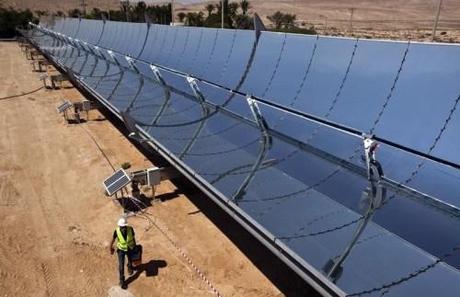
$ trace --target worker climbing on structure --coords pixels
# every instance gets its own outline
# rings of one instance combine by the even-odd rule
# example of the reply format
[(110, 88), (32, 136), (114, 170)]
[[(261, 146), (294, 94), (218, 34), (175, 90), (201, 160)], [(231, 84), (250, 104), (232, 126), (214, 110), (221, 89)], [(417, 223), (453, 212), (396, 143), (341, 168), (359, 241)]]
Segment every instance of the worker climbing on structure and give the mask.
[(115, 240), (117, 240), (117, 250), (119, 269), (119, 281), (121, 289), (126, 289), (127, 287), (125, 280), (124, 270), (125, 256), (127, 257), (128, 274), (131, 275), (133, 274), (133, 267), (132, 258), (134, 250), (136, 246), (135, 233), (133, 228), (128, 225), (128, 221), (125, 217), (121, 217), (118, 221), (118, 227), (115, 229), (110, 246), (110, 252), (112, 255), (115, 251), (114, 246)]

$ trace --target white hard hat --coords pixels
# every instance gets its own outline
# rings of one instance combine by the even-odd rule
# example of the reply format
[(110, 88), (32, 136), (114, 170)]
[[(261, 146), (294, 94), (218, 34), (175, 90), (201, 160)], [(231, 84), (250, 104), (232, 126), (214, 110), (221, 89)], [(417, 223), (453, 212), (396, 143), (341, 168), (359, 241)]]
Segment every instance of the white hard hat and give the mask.
[(118, 220), (118, 226), (123, 227), (128, 225), (128, 222), (126, 218), (122, 217)]

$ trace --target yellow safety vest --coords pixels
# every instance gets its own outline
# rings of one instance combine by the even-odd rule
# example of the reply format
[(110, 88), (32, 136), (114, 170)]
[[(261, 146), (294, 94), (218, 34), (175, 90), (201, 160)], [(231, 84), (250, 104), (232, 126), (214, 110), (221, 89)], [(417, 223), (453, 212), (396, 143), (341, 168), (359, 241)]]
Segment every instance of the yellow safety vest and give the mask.
[(117, 247), (119, 250), (128, 251), (128, 247), (129, 249), (133, 249), (135, 245), (135, 243), (133, 235), (133, 231), (131, 227), (127, 227), (127, 237), (126, 239), (124, 238), (120, 228), (119, 226), (116, 230), (117, 236)]

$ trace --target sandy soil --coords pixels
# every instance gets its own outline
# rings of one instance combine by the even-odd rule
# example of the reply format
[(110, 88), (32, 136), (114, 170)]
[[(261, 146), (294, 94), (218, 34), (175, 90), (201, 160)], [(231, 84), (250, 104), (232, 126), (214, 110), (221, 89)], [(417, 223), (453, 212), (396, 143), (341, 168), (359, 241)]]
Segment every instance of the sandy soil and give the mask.
[[(251, 261), (225, 235), (171, 182), (165, 180), (157, 189), (157, 194), (164, 199), (150, 202), (154, 205), (146, 209), (155, 226), (144, 217), (129, 218), (135, 229), (138, 241), (144, 246), (144, 264), (129, 285), (128, 292), (122, 292), (116, 287), (117, 281), (116, 257), (110, 255), (107, 247), (117, 220), (122, 211), (120, 204), (104, 196), (101, 181), (112, 173), (112, 169), (95, 144), (94, 139), (116, 168), (128, 160), (136, 170), (152, 165), (118, 130), (97, 111), (92, 111), (88, 122), (78, 125), (67, 124), (54, 108), (65, 98), (78, 101), (83, 96), (72, 88), (57, 90), (41, 90), (33, 94), (11, 99), (0, 99), (0, 263), (0, 296), (85, 296), (213, 296), (212, 290), (178, 249), (182, 251), (223, 296), (283, 296), (280, 291)], [(0, 43), (0, 98), (36, 89), (42, 84), (15, 43)], [(201, 193), (193, 193), (194, 199), (201, 202), (207, 199)]]

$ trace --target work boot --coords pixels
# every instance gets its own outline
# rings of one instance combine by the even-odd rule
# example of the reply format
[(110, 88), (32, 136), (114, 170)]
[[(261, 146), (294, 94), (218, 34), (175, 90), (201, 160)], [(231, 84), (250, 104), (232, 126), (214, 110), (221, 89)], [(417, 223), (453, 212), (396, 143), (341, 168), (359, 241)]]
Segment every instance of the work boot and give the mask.
[(127, 285), (126, 285), (125, 281), (120, 281), (120, 287), (123, 289), (127, 289)]
[(129, 276), (133, 275), (134, 272), (132, 268), (128, 267), (128, 274)]

